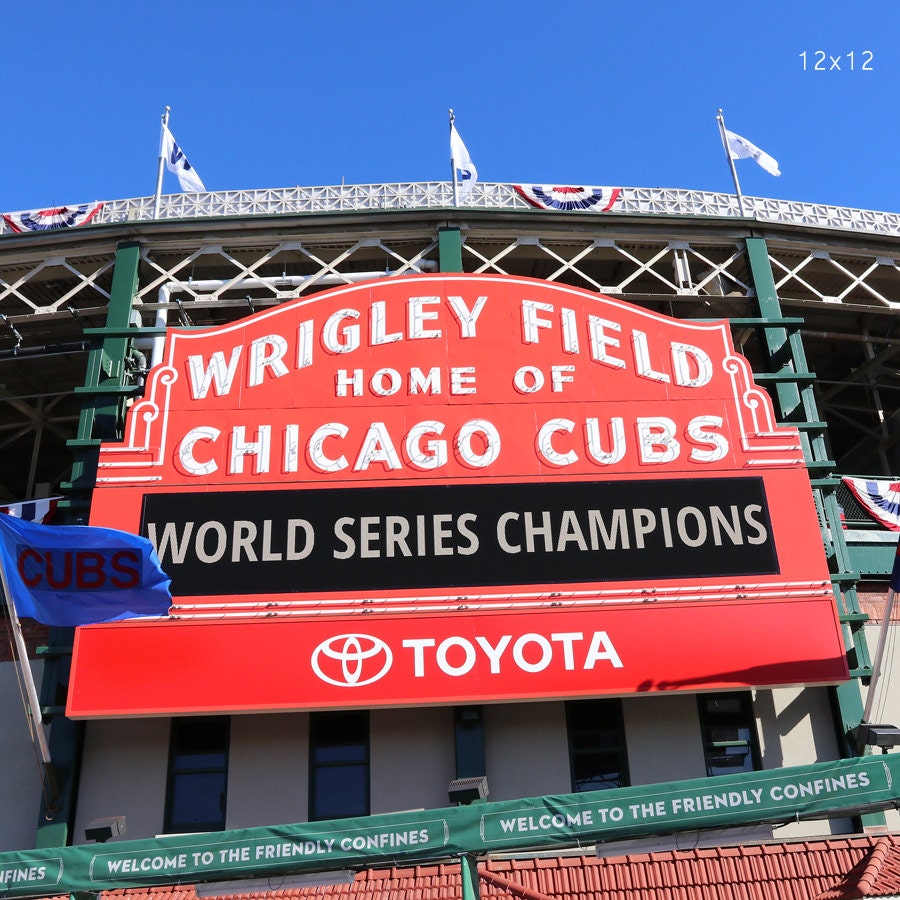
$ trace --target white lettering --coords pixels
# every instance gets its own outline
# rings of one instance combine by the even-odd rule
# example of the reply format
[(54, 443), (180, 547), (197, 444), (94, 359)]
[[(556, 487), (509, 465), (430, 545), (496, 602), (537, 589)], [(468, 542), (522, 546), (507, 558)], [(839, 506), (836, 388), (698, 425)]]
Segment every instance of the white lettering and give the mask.
[(263, 383), (267, 369), (271, 371), (273, 377), (279, 377), (287, 375), (289, 371), (283, 360), (288, 350), (288, 343), (282, 336), (274, 334), (253, 340), (250, 345), (250, 357), (248, 375), (248, 386), (253, 387)]
[(354, 309), (341, 309), (332, 314), (327, 320), (322, 333), (322, 341), (326, 349), (335, 354), (340, 354), (354, 351), (360, 347), (360, 329), (358, 325), (348, 325), (339, 331), (339, 327), (344, 320), (351, 319), (359, 319), (360, 313)]
[(425, 307), (440, 303), (441, 298), (434, 296), (424, 296), (422, 297), (410, 297), (408, 303), (408, 331), (409, 339), (428, 339), (439, 338), (443, 335), (441, 329), (426, 329), (423, 323), (438, 320), (438, 312), (434, 310), (426, 310)]
[(487, 301), (487, 296), (480, 296), (476, 299), (474, 307), (470, 310), (461, 296), (448, 295), (447, 300), (451, 307), (451, 311), (459, 322), (461, 338), (476, 338), (476, 323)]
[(551, 304), (532, 300), (522, 300), (521, 308), (523, 331), (523, 339), (525, 343), (530, 344), (539, 343), (539, 329), (550, 329), (552, 325), (552, 320), (540, 318), (538, 312), (552, 313), (555, 309)]
[(191, 385), (192, 399), (204, 399), (212, 384), (216, 396), (224, 396), (230, 393), (237, 367), (242, 351), (242, 346), (237, 346), (232, 349), (230, 360), (226, 363), (223, 351), (217, 351), (212, 354), (208, 367), (203, 369), (203, 358), (199, 356), (189, 356), (187, 361)]

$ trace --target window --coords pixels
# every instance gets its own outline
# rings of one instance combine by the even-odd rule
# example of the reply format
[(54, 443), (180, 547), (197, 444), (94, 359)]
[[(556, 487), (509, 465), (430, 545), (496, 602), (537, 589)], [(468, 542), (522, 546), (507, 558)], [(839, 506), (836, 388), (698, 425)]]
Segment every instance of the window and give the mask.
[(620, 700), (588, 700), (566, 702), (566, 712), (572, 784), (573, 792), (600, 790), (627, 786), (629, 782), (623, 725)]
[(701, 729), (707, 772), (710, 776), (752, 771), (760, 768), (757, 736), (750, 694), (744, 692), (698, 695)]
[(309, 821), (365, 815), (369, 814), (369, 733), (368, 713), (364, 711), (313, 713), (310, 718), (310, 770)]
[(173, 833), (223, 830), (225, 825), (226, 795), (230, 721), (227, 717), (172, 719), (164, 832)]

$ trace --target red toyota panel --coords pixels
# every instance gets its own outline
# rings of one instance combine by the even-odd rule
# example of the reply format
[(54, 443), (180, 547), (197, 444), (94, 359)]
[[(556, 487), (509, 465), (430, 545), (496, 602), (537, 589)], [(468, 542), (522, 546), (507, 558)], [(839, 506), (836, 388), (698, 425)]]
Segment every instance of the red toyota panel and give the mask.
[[(327, 708), (345, 708), (544, 699), (810, 683), (833, 683), (847, 677), (842, 657), (835, 655), (828, 597), (816, 601), (735, 601), (728, 605), (688, 602), (677, 605), (550, 610), (528, 613), (499, 612), (470, 615), (372, 616), (351, 621), (260, 619), (240, 625), (217, 621), (89, 626), (78, 630), (76, 653), (77, 687), (67, 713), (76, 717)], [(81, 662), (102, 657), (106, 665), (83, 667)]]

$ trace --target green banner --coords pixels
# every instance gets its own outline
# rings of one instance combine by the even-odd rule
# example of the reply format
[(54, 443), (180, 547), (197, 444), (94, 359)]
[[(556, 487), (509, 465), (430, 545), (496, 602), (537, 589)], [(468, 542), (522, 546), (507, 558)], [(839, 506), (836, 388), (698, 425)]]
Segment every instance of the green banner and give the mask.
[(605, 791), (532, 798), (434, 810), (145, 840), (85, 845), (0, 854), (0, 900), (151, 885), (202, 882), (437, 860), (498, 850), (530, 850), (736, 825), (822, 818), (891, 807), (900, 800), (900, 755), (879, 755), (783, 769), (665, 783)]
[(461, 808), (293, 825), (275, 826), (136, 841), (126, 841), (0, 854), (0, 898), (102, 890), (119, 887), (191, 882), (328, 870), (396, 860), (445, 857), (450, 854), (451, 829), (458, 830), (459, 824), (449, 821), (460, 813)]
[(886, 805), (887, 798), (900, 796), (900, 784), (896, 783), (900, 765), (892, 756), (872, 756), (809, 766), (659, 784), (574, 795), (551, 796), (494, 804), (490, 811), (482, 810), (480, 838), (481, 850), (518, 848), (523, 845), (545, 846), (624, 839), (648, 835), (762, 823), (782, 823), (796, 819), (818, 818)]

